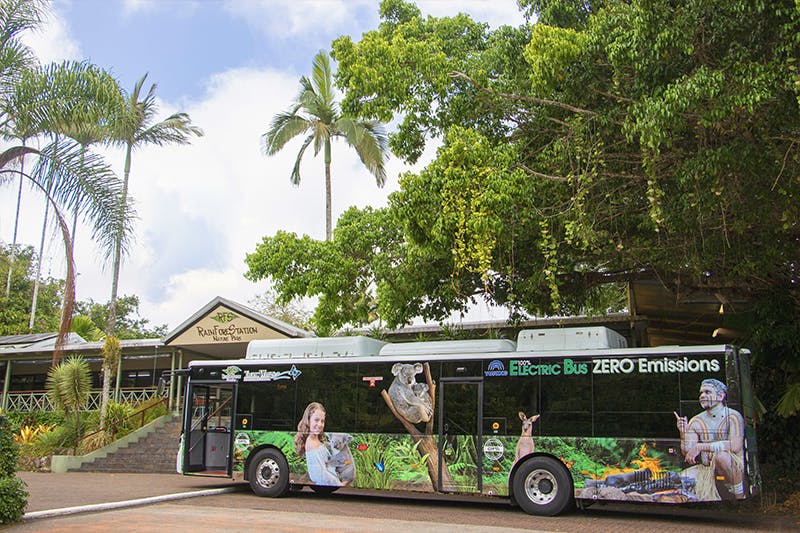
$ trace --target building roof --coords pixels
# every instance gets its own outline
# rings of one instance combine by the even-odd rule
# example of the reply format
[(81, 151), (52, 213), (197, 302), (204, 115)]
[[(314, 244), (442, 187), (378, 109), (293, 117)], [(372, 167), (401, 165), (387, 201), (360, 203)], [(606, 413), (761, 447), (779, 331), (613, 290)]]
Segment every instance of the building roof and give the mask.
[(248, 341), (258, 339), (313, 337), (311, 333), (287, 323), (265, 315), (239, 303), (217, 296), (164, 337), (164, 344), (171, 347), (183, 348), (214, 357), (244, 357)]

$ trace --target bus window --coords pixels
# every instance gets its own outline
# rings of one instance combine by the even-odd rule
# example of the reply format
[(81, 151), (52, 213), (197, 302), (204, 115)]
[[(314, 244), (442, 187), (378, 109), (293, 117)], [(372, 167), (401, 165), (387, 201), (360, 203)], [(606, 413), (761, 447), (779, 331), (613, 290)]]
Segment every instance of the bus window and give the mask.
[(484, 379), (484, 433), (488, 435), (519, 435), (519, 411), (525, 412), (531, 416), (540, 412), (539, 381), (537, 377), (527, 377), (493, 377)]
[[(584, 374), (560, 374), (541, 375), (541, 417), (534, 426), (534, 432), (539, 431), (541, 435), (554, 436), (570, 436), (591, 435), (592, 429), (592, 376), (588, 372)], [(550, 360), (540, 360), (539, 364), (543, 366), (551, 365)], [(527, 412), (529, 416), (534, 413)]]
[[(393, 363), (363, 363), (358, 365), (358, 374), (356, 378), (357, 398), (356, 402), (357, 410), (355, 424), (355, 431), (366, 433), (388, 433), (405, 434), (406, 430), (398, 419), (393, 415), (382, 396), (382, 390), (387, 392), (394, 378), (392, 371)], [(435, 373), (438, 365), (431, 364), (431, 371)], [(423, 381), (425, 377), (418, 376), (419, 382)]]
[(249, 429), (258, 430), (278, 430), (291, 431), (296, 429), (297, 422), (294, 415), (296, 411), (295, 401), (296, 391), (295, 393), (296, 381), (282, 380), (268, 383), (262, 382), (244, 382), (240, 384), (238, 398), (237, 413), (248, 413), (252, 415), (252, 419), (249, 425)]
[(297, 410), (295, 418), (299, 419), (309, 403), (316, 402), (322, 404), (326, 412), (325, 432), (352, 432), (355, 426), (357, 399), (357, 366), (342, 364), (326, 364), (314, 366), (310, 365), (303, 367), (303, 373), (298, 379), (297, 402)]
[(621, 373), (597, 374), (593, 376), (594, 406), (595, 413), (594, 424), (594, 436), (630, 438), (634, 437), (657, 438), (676, 438), (674, 410), (678, 407), (679, 393), (679, 375), (675, 373), (646, 373), (632, 372)]

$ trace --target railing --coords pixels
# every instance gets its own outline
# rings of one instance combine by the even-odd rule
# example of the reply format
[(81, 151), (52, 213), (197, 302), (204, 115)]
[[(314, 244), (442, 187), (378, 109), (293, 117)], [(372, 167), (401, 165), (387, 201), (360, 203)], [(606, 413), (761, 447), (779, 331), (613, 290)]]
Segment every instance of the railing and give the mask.
[(168, 409), (168, 398), (162, 398), (161, 400), (153, 404), (143, 408), (133, 413), (117, 423), (112, 425), (108, 428), (90, 433), (84, 436), (79, 442), (85, 441), (95, 435), (105, 432), (111, 434), (111, 441), (116, 440), (116, 434), (119, 427), (125, 425), (127, 421), (138, 420), (138, 423), (131, 429), (135, 430), (144, 426), (148, 412), (163, 405), (166, 412)]
[[(35, 411), (54, 411), (55, 409), (47, 396), (46, 391), (26, 391), (22, 392), (9, 392), (6, 409), (8, 411), (28, 412)], [(120, 396), (119, 401), (123, 403), (138, 403), (147, 401), (158, 396), (157, 392), (157, 388), (146, 387), (142, 388), (128, 388), (120, 389)], [(102, 390), (93, 390), (90, 394), (84, 410), (89, 411), (100, 409)]]

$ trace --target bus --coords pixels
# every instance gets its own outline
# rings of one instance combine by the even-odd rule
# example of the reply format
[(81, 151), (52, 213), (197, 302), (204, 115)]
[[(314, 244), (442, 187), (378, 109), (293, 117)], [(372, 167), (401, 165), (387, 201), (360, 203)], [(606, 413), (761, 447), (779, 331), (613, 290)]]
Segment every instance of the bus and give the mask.
[(330, 493), (342, 487), (505, 497), (528, 513), (549, 516), (596, 501), (674, 504), (751, 498), (759, 492), (760, 478), (756, 454), (755, 413), (747, 351), (731, 345), (628, 348), (623, 336), (605, 327), (522, 330), (515, 341), (507, 339), (407, 342), (389, 343), (362, 336), (250, 341), (244, 359), (191, 361), (186, 371), (183, 430), (177, 468), (184, 475), (217, 476), (247, 480), (256, 495), (276, 498), (307, 486), (318, 493)]

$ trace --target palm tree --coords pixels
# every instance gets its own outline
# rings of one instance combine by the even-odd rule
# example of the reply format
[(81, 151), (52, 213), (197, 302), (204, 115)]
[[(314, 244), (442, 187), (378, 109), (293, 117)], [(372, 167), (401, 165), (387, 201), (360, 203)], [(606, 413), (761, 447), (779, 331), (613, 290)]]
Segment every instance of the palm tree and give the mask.
[[(22, 43), (19, 37), (24, 31), (37, 27), (42, 21), (43, 2), (32, 2), (23, 0), (11, 1), (4, 0), (0, 5), (0, 66), (0, 98), (3, 98), (13, 91), (19, 79), (19, 75), (27, 69), (35, 66), (37, 60), (30, 49)], [(10, 261), (13, 266), (15, 260), (15, 248), (18, 229), (19, 211), (24, 180), (20, 175), (17, 198), (17, 204)], [(14, 131), (4, 127), (5, 132), (20, 141), (24, 145), (30, 133), (18, 128)], [(11, 267), (6, 284), (6, 299), (9, 298), (11, 275)], [(3, 113), (0, 117), (5, 127), (8, 119)], [(22, 168), (24, 173), (24, 163), (20, 161)]]
[[(43, 193), (49, 207), (53, 210), (64, 241), (67, 271), (61, 322), (53, 358), (53, 366), (57, 362), (69, 332), (75, 299), (74, 266), (72, 238), (61, 210), (73, 210), (84, 216), (93, 226), (93, 238), (102, 245), (108, 245), (110, 234), (117, 241), (119, 235), (130, 236), (130, 211), (121, 209), (121, 184), (98, 156), (79, 151), (77, 143), (67, 141), (58, 143), (48, 142), (44, 137), (41, 149), (25, 145), (5, 147), (0, 154), (0, 186), (19, 176)], [(33, 69), (35, 58), (29, 49), (21, 43), (20, 36), (23, 31), (36, 27), (47, 4), (39, 0), (1, 0), (0, 5), (0, 132), (7, 138), (25, 139), (47, 133), (58, 133), (56, 126), (64, 117), (64, 95), (76, 90), (74, 77), (50, 79), (41, 71)], [(16, 166), (16, 161), (27, 156), (35, 158), (32, 170)], [(99, 98), (98, 85), (89, 82), (87, 96), (89, 100)]]
[(300, 135), (307, 134), (299, 150), (290, 178), (292, 184), (300, 185), (300, 163), (307, 148), (313, 143), (315, 156), (324, 149), (326, 205), (326, 240), (332, 240), (331, 189), (331, 139), (342, 136), (346, 143), (355, 149), (362, 162), (374, 177), (379, 188), (384, 185), (386, 177), (384, 159), (387, 149), (387, 135), (379, 123), (342, 115), (335, 99), (329, 55), (324, 51), (319, 51), (314, 58), (311, 79), (304, 76), (300, 79), (301, 89), (290, 110), (279, 114), (274, 117), (267, 132), (262, 135), (263, 153), (269, 156), (276, 154), (291, 140)]
[[(126, 207), (132, 155), (133, 150), (148, 144), (162, 146), (168, 144), (189, 144), (191, 135), (203, 136), (202, 129), (192, 125), (188, 114), (183, 112), (176, 113), (157, 123), (151, 124), (158, 110), (155, 98), (156, 85), (152, 84), (144, 99), (139, 98), (147, 76), (146, 73), (135, 85), (133, 91), (127, 96), (124, 110), (113, 125), (114, 131), (114, 140), (125, 147), (125, 157), (122, 196), (122, 206)], [(109, 336), (114, 334), (116, 322), (116, 306), (121, 258), (125, 249), (124, 242), (121, 238), (114, 249), (112, 283), (106, 332)]]

